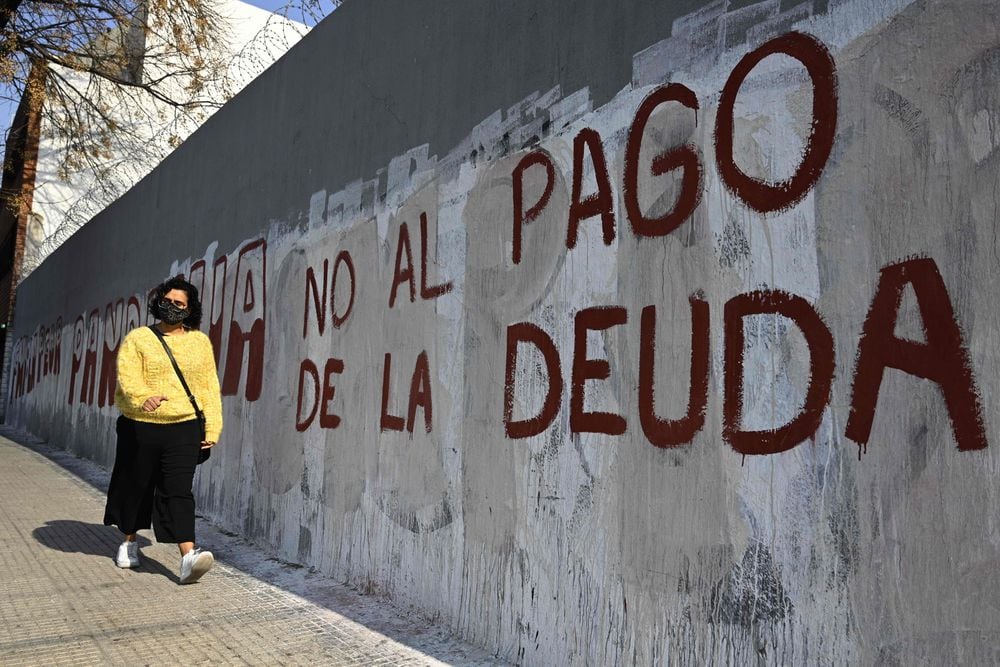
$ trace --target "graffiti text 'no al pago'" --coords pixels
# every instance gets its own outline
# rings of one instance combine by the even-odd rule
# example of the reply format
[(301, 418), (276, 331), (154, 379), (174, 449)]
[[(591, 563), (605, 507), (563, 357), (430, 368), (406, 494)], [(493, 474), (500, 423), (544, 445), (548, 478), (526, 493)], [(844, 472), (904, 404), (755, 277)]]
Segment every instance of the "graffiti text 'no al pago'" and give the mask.
[[(671, 448), (687, 445), (706, 425), (713, 320), (721, 321), (723, 370), (722, 435), (743, 456), (785, 452), (816, 435), (829, 400), (836, 367), (834, 338), (819, 312), (804, 298), (779, 289), (761, 289), (731, 296), (715, 314), (700, 290), (689, 295), (690, 341), (688, 405), (662, 406), (656, 401), (657, 321), (664, 316), (655, 303), (633, 307), (611, 304), (582, 308), (563, 321), (572, 328), (572, 350), (561, 352), (551, 332), (528, 320), (506, 325), (505, 362), (491, 381), (502, 385), (502, 429), (508, 439), (540, 435), (552, 427), (568, 396), (568, 431), (621, 436), (631, 427), (623, 413), (587, 409), (588, 388), (613, 379), (609, 359), (589, 356), (588, 333), (636, 328), (638, 381), (631, 391), (642, 433), (654, 447)], [(836, 66), (827, 48), (813, 36), (791, 32), (771, 40), (744, 56), (731, 71), (719, 96), (712, 148), (716, 169), (730, 196), (762, 216), (794, 207), (816, 186), (830, 157), (836, 136), (838, 99)], [(612, 172), (600, 132), (588, 126), (578, 130), (572, 140), (571, 193), (564, 211), (554, 211), (553, 191), (561, 173), (553, 156), (541, 147), (526, 153), (512, 169), (509, 268), (526, 269), (525, 234), (545, 213), (566, 219), (565, 249), (575, 250), (583, 224), (597, 224), (606, 247), (625, 232), (640, 241), (673, 235), (702, 203), (705, 155), (697, 145), (686, 143), (651, 156), (642, 151), (651, 117), (664, 109), (679, 108), (698, 114), (697, 94), (679, 82), (653, 89), (639, 104), (628, 127), (620, 170)], [(987, 447), (980, 400), (968, 352), (946, 285), (933, 258), (913, 256), (881, 268), (857, 345), (845, 435), (863, 447), (869, 441), (884, 372), (893, 368), (937, 384), (942, 394), (959, 451)], [(793, 58), (806, 69), (812, 89), (812, 118), (804, 150), (791, 178), (770, 183), (744, 173), (734, 157), (734, 108), (740, 87), (758, 64), (772, 54)], [(264, 381), (267, 243), (261, 238), (240, 247), (230, 303), (226, 304), (227, 257), (217, 258), (209, 272), (203, 259), (191, 265), (190, 278), (203, 292), (211, 337), (219, 358), (223, 394), (258, 401)], [(800, 410), (782, 425), (764, 430), (744, 429), (745, 318), (763, 315), (782, 317), (801, 333), (808, 351), (809, 375)], [(112, 405), (115, 377), (113, 360), (122, 336), (143, 320), (139, 297), (132, 296), (80, 316), (74, 324), (69, 403)], [(383, 432), (434, 432), (431, 358), (426, 350), (406, 355), (384, 350), (370, 376), (381, 385), (377, 427)], [(352, 317), (358, 298), (358, 271), (367, 267), (346, 249), (305, 270), (302, 337), (331, 335)], [(429, 303), (454, 291), (451, 281), (434, 282), (429, 271), (434, 240), (426, 212), (399, 224), (392, 240), (392, 281), (380, 298), (389, 311), (407, 304)], [(336, 407), (345, 398), (336, 383), (352, 360), (333, 357), (319, 362), (307, 358), (298, 363), (294, 421), (297, 431), (338, 428), (352, 416)], [(11, 397), (23, 396), (47, 375), (59, 375), (60, 321), (15, 344)], [(530, 356), (544, 372), (545, 388), (537, 404), (516, 409), (519, 362)], [(652, 216), (640, 203), (650, 178), (673, 176), (680, 190), (666, 212)], [(900, 337), (895, 332), (906, 290), (915, 296), (924, 336), (922, 342)], [(595, 192), (582, 192), (587, 162), (594, 175)], [(625, 215), (626, 221), (616, 219), (616, 200)], [(393, 412), (397, 392), (405, 409)], [(540, 184), (529, 197), (527, 183)]]

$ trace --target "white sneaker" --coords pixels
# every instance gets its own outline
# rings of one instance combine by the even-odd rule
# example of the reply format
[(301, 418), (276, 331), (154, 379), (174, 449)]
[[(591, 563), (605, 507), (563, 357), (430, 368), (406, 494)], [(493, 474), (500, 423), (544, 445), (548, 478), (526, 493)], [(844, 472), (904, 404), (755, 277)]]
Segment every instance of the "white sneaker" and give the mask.
[(138, 543), (135, 541), (125, 541), (119, 546), (116, 558), (116, 563), (119, 568), (136, 568), (140, 565), (139, 560)]
[(213, 553), (199, 549), (193, 549), (181, 558), (180, 579), (179, 584), (188, 584), (193, 583), (210, 570), (214, 563), (214, 558)]

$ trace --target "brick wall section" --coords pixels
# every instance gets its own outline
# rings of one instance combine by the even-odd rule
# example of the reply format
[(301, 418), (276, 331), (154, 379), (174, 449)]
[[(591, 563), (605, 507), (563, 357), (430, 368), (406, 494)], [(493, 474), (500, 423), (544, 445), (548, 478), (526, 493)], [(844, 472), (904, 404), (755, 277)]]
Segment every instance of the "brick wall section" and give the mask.
[[(32, 207), (36, 173), (41, 121), (41, 104), (33, 104), (29, 91), (43, 89), (47, 70), (44, 65), (34, 64), (28, 79), (28, 84), (16, 111), (7, 142), (0, 199), (0, 237), (5, 239), (0, 246), (0, 291), (0, 320), (8, 326), (12, 325), (16, 298), (16, 288), (19, 282), (24, 253), (27, 219)], [(2, 337), (3, 343), (2, 371), (0, 371), (0, 419), (5, 418), (9, 367), (9, 356), (12, 345), (12, 337), (6, 335), (6, 329)], [(13, 233), (13, 242), (10, 248), (6, 239)], [(13, 212), (10, 202), (16, 202), (17, 214)]]

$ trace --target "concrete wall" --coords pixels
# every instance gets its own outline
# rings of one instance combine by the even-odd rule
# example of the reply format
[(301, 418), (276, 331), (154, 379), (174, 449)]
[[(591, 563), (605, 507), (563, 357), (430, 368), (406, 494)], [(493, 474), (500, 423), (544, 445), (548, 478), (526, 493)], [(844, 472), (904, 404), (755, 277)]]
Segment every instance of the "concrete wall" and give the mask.
[(997, 193), (1000, 186), (1000, 6), (990, 1), (873, 0), (785, 3), (411, 2), (348, 2), (209, 122), (155, 172), (69, 240), (20, 287), (9, 421), (107, 465), (111, 463), (113, 356), (122, 332), (145, 320), (142, 293), (162, 277), (182, 270), (204, 289), (208, 330), (219, 351), (226, 424), (220, 445), (195, 482), (201, 511), (282, 554), (432, 615), (505, 658), (530, 664), (735, 661), (796, 662), (983, 662), (1000, 658), (997, 416)]

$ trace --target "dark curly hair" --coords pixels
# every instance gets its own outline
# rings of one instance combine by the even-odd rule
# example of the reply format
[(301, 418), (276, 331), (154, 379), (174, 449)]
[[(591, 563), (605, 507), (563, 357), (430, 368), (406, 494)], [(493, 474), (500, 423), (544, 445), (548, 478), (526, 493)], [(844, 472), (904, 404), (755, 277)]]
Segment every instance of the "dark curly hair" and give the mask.
[(197, 288), (185, 279), (183, 275), (177, 275), (156, 286), (149, 294), (147, 301), (147, 311), (155, 318), (160, 319), (157, 310), (161, 299), (171, 290), (176, 289), (184, 291), (188, 297), (188, 308), (190, 313), (182, 323), (190, 329), (199, 329), (202, 319), (202, 307)]

